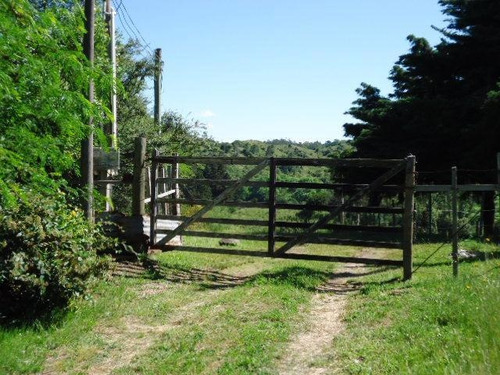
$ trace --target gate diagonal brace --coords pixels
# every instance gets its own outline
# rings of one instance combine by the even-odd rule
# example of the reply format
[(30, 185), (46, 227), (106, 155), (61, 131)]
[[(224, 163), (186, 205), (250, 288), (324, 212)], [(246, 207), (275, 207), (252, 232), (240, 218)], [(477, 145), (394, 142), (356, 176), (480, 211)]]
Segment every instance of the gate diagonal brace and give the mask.
[(273, 255), (276, 256), (282, 255), (296, 245), (306, 242), (313, 233), (325, 225), (343, 210), (348, 207), (352, 206), (352, 204), (362, 198), (368, 191), (380, 188), (384, 183), (404, 169), (406, 165), (406, 159), (402, 163), (397, 165), (373, 181), (372, 183), (360, 190), (341, 205), (329, 212), (329, 214), (322, 218), (307, 229), (304, 233), (288, 242), (276, 251)]
[(264, 160), (255, 167), (245, 175), (236, 183), (230, 186), (225, 190), (210, 203), (191, 217), (185, 221), (173, 231), (169, 234), (153, 245), (156, 246), (161, 246), (166, 244), (172, 239), (179, 235), (190, 225), (199, 219), (218, 204), (225, 200), (228, 196), (248, 182), (249, 180), (269, 165), (269, 160)]

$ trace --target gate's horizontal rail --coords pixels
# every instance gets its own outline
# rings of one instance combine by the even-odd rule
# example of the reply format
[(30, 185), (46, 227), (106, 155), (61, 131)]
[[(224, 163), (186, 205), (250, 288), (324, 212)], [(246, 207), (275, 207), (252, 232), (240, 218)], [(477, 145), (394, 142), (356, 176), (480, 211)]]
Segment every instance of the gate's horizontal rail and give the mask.
[[(343, 212), (366, 213), (396, 214), (401, 214), (404, 212), (403, 208), (393, 207), (369, 207), (371, 206), (364, 207), (352, 206), (350, 207), (346, 207), (342, 209)], [(302, 210), (321, 211), (330, 211), (339, 207), (340, 206), (320, 205), (313, 205), (289, 204), (280, 203), (276, 204), (276, 209)]]
[[(277, 182), (275, 186), (278, 188), (295, 188), (318, 189), (341, 190), (345, 192), (357, 191), (358, 190), (365, 189), (369, 186), (366, 184), (353, 184), (331, 183), (320, 183), (298, 182)], [(405, 189), (399, 185), (385, 185), (373, 191), (388, 192), (392, 192), (396, 193), (401, 192)]]
[[(314, 234), (307, 239), (306, 243), (311, 244), (320, 244), (339, 245), (363, 247), (393, 249), (401, 249), (402, 244), (399, 242), (377, 241), (346, 239), (335, 238), (334, 236), (319, 234)], [(187, 230), (182, 233), (183, 236), (188, 236), (206, 238), (235, 239), (241, 240), (268, 241), (268, 234), (253, 234), (231, 233), (197, 231), (187, 231)], [(295, 235), (277, 235), (273, 238), (278, 242), (287, 242), (297, 236)], [(157, 234), (167, 234), (171, 232), (171, 230), (163, 229), (158, 229)]]
[[(166, 183), (189, 184), (200, 184), (209, 185), (213, 184), (226, 185), (230, 185), (234, 184), (238, 182), (238, 180), (222, 179), (206, 179), (174, 178), (156, 178), (157, 183)], [(265, 181), (249, 181), (242, 185), (244, 186), (263, 187), (269, 187), (269, 183)]]
[[(490, 184), (467, 184), (465, 185), (457, 185), (457, 190), (461, 192), (475, 192), (496, 191), (500, 191), (500, 185)], [(453, 191), (453, 185), (417, 185), (415, 188), (417, 193), (422, 192), (449, 192)]]
[[(395, 226), (381, 226), (359, 225), (328, 224), (323, 227), (323, 229), (338, 231), (357, 231), (383, 233), (402, 233), (402, 228)], [(231, 225), (257, 226), (268, 227), (268, 221), (260, 220), (235, 219), (221, 218), (201, 218), (197, 221), (200, 223), (224, 224)], [(309, 227), (310, 223), (293, 222), (278, 221), (274, 224), (278, 228), (305, 229)], [(190, 218), (186, 216), (162, 215), (158, 215), (157, 218), (161, 220), (184, 221)]]
[[(307, 166), (330, 167), (344, 167), (367, 168), (391, 168), (402, 163), (403, 159), (312, 159), (290, 158), (274, 158), (277, 166)], [(270, 158), (253, 158), (239, 157), (231, 158), (225, 157), (221, 158), (207, 157), (192, 157), (158, 156), (153, 159), (159, 163), (173, 163), (196, 164), (216, 164), (239, 165), (257, 165)]]
[[(334, 183), (301, 182), (276, 182), (275, 187), (278, 188), (294, 188), (317, 189), (340, 190), (347, 192), (356, 191), (362, 189), (366, 189), (367, 184), (356, 184)], [(210, 184), (229, 185), (239, 182), (237, 180), (225, 179), (206, 179), (184, 178), (173, 178), (167, 177), (165, 178), (156, 178), (157, 183), (197, 184), (212, 185)], [(400, 185), (383, 185), (375, 191), (386, 192), (392, 192), (396, 193), (401, 192), (405, 189)], [(242, 186), (265, 187), (269, 187), (269, 182), (265, 181), (249, 181)]]
[[(190, 231), (186, 230), (182, 232), (182, 236), (188, 236), (208, 238), (233, 239), (246, 240), (263, 241), (267, 241), (268, 237), (267, 233), (265, 234), (252, 234), (230, 233), (214, 232), (194, 231)], [(171, 230), (166, 230), (158, 229), (156, 233), (162, 234), (166, 234), (171, 232)]]
[[(253, 202), (231, 201), (225, 201), (217, 204), (217, 206), (239, 207), (244, 208), (268, 208), (269, 204), (266, 202)], [(167, 198), (163, 198), (156, 201), (158, 203), (174, 203), (190, 205), (202, 205), (204, 206), (209, 204), (213, 201), (209, 200), (195, 199), (179, 199)]]
[[(331, 256), (310, 254), (284, 253), (286, 254), (276, 255), (274, 257), (279, 258), (299, 260), (327, 261), (336, 262), (342, 262), (366, 264), (395, 266), (402, 267), (402, 260), (373, 259), (371, 258), (361, 258), (338, 256)], [(167, 251), (171, 250), (202, 253), (220, 254), (227, 255), (242, 255), (246, 256), (269, 257), (269, 253), (261, 251), (214, 248), (208, 248), (189, 246), (178, 246), (164, 245), (155, 247)]]
[[(367, 247), (373, 248), (396, 249), (401, 250), (402, 244), (399, 242), (375, 241), (360, 240), (346, 239), (342, 239), (330, 237), (322, 237), (321, 234), (314, 234), (307, 239), (305, 243), (312, 244), (317, 244), (340, 245), (348, 246)], [(279, 235), (275, 237), (275, 241), (280, 242), (287, 242), (297, 237), (296, 236), (290, 235)]]
[[(263, 226), (268, 227), (268, 221), (260, 220), (239, 219), (217, 218), (201, 218), (196, 221), (199, 223), (225, 224), (230, 225), (234, 225), (257, 226)], [(181, 221), (189, 220), (189, 217), (187, 216), (161, 215), (157, 215), (158, 219)]]
[[(403, 208), (395, 207), (359, 207), (356, 206), (352, 207), (345, 207), (342, 212), (367, 213), (394, 214), (401, 214), (404, 212)], [(299, 210), (324, 211), (330, 211), (337, 208), (338, 206), (323, 205), (291, 204), (279, 203), (274, 206), (278, 209)], [(211, 200), (195, 199), (185, 199), (161, 198), (156, 201), (158, 204), (163, 203), (194, 205), (207, 205), (211, 203)], [(232, 201), (225, 201), (218, 204), (219, 206), (223, 206), (247, 208), (269, 208), (269, 203), (265, 202), (254, 202)]]

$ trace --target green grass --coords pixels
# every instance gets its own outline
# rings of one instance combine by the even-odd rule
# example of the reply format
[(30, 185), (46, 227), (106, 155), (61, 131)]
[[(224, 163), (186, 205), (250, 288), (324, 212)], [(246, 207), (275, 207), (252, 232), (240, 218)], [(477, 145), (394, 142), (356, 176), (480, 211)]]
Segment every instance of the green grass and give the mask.
[[(277, 364), (293, 335), (303, 330), (315, 288), (327, 280), (337, 265), (330, 263), (298, 261), (241, 256), (168, 252), (149, 262), (149, 271), (137, 277), (117, 277), (101, 283), (94, 291), (93, 298), (74, 301), (69, 311), (50, 320), (25, 327), (0, 327), (0, 374), (28, 374), (46, 372), (73, 374), (101, 372), (123, 374), (275, 374)], [(466, 241), (461, 247), (489, 253), (489, 260), (460, 263), (459, 278), (453, 279), (448, 245), (419, 269), (411, 282), (401, 282), (402, 269), (368, 268), (370, 274), (356, 280), (364, 283), (359, 293), (348, 296), (345, 330), (316, 361), (316, 365), (347, 374), (497, 374), (500, 367), (500, 308), (498, 247)], [(351, 255), (360, 249), (309, 245), (308, 251), (322, 254)], [(438, 245), (416, 245), (415, 265), (426, 258)], [(241, 246), (255, 249), (261, 244), (244, 241)]]
[[(331, 351), (336, 353), (335, 366), (342, 368), (344, 373), (356, 374), (497, 374), (500, 370), (500, 281), (499, 260), (463, 262), (460, 265), (458, 278), (453, 278), (449, 254), (451, 250), (448, 245), (432, 258), (428, 263), (418, 270), (411, 282), (387, 282), (400, 275), (393, 272), (387, 272), (367, 277), (360, 294), (351, 298), (346, 320), (347, 328), (346, 333), (335, 341)], [(416, 246), (416, 266), (438, 247), (434, 244)], [(498, 247), (475, 245), (476, 250), (498, 251)], [(324, 357), (325, 361), (332, 363), (332, 358)]]

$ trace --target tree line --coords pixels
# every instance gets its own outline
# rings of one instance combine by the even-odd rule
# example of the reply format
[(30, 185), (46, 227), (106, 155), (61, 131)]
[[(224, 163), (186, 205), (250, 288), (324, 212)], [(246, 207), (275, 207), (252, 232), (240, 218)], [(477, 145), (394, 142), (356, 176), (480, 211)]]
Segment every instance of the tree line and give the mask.
[[(410, 47), (408, 52), (400, 56), (390, 72), (389, 78), (393, 84), (393, 91), (387, 95), (382, 95), (379, 89), (367, 83), (362, 83), (357, 90), (359, 97), (347, 112), (359, 121), (344, 125), (345, 135), (351, 138), (356, 151), (351, 156), (360, 157), (401, 158), (413, 153), (417, 158), (417, 170), (424, 171), (449, 170), (451, 166), (457, 166), (459, 170), (467, 170), (461, 183), (496, 183), (496, 155), (500, 150), (500, 20), (500, 2), (496, 0), (439, 0), (443, 13), (447, 18), (447, 26), (441, 29), (434, 28), (442, 35), (440, 43), (432, 47), (426, 39), (412, 35), (408, 36)], [(494, 232), (495, 205), (495, 194), (486, 192), (483, 202), (483, 218), (488, 235)], [(417, 177), (419, 183), (449, 183), (449, 174), (421, 173)]]

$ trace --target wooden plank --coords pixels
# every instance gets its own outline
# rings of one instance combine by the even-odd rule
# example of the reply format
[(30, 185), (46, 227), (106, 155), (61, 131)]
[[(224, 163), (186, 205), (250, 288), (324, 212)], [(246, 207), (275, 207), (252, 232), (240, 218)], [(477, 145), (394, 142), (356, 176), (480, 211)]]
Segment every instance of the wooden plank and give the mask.
[[(225, 185), (229, 185), (234, 184), (238, 182), (238, 180), (226, 179), (206, 179), (184, 178), (172, 178), (168, 177), (166, 178), (158, 178), (157, 181), (167, 183), (174, 183), (187, 185), (188, 184), (199, 184), (210, 185), (214, 184)], [(267, 181), (249, 181), (242, 186), (263, 187), (268, 187), (269, 185)]]
[(160, 163), (173, 163), (177, 162), (181, 164), (214, 164), (237, 165), (258, 165), (269, 160), (266, 158), (257, 158), (235, 157), (201, 157), (163, 156), (159, 156), (156, 160)]
[[(268, 237), (266, 233), (260, 234), (252, 234), (234, 233), (212, 232), (196, 231), (192, 231), (184, 230), (182, 233), (183, 236), (187, 236), (207, 238), (233, 239), (243, 240), (262, 241), (267, 241)], [(169, 234), (172, 230), (162, 229), (157, 229), (157, 234)]]
[[(334, 256), (310, 254), (290, 253), (286, 253), (280, 255), (274, 256), (280, 258), (298, 260), (327, 261), (328, 262), (340, 262), (366, 264), (377, 265), (398, 266), (398, 267), (402, 265), (402, 261), (398, 260), (377, 259), (369, 258), (363, 258), (339, 256)], [(268, 256), (268, 252), (261, 251), (241, 250), (237, 249), (215, 248), (187, 246), (179, 246), (164, 245), (156, 247), (165, 251), (180, 251), (202, 253), (206, 253), (228, 255), (250, 256), (263, 257)]]
[[(384, 233), (402, 233), (402, 227), (388, 226), (387, 227), (381, 226), (371, 226), (353, 225), (331, 224), (327, 224), (321, 229), (325, 229), (334, 231), (361, 232)], [(277, 228), (292, 228), (305, 229), (311, 225), (307, 223), (289, 222), (285, 222), (279, 221), (275, 223)]]
[[(224, 201), (226, 202), (221, 202), (216, 205), (221, 206), (234, 207), (247, 208), (262, 208), (267, 209), (270, 205), (266, 202), (254, 202), (232, 201)], [(185, 199), (163, 198), (158, 199), (158, 203), (175, 203), (189, 205), (207, 205), (211, 204), (214, 200), (190, 199)]]
[[(317, 189), (340, 190), (347, 192), (348, 191), (354, 191), (366, 188), (369, 184), (353, 184), (331, 183), (320, 183), (298, 182), (277, 182), (276, 185), (277, 188), (294, 188)], [(403, 187), (399, 185), (383, 185), (377, 190), (383, 192), (394, 192), (394, 193), (403, 191)]]
[[(324, 244), (335, 245), (352, 246), (363, 247), (378, 248), (393, 249), (397, 249), (401, 250), (402, 244), (399, 242), (377, 241), (358, 240), (350, 239), (342, 239), (315, 234), (310, 236), (304, 243), (313, 244)], [(292, 240), (297, 236), (289, 235), (276, 235), (276, 241), (281, 242), (286, 242)]]
[(304, 233), (287, 243), (274, 253), (283, 254), (294, 246), (307, 240), (310, 235), (323, 226), (340, 213), (344, 209), (352, 205), (356, 201), (360, 199), (367, 191), (376, 189), (381, 186), (387, 181), (399, 173), (405, 166), (406, 162), (397, 165), (376, 179), (365, 189), (361, 190), (351, 197), (343, 204), (330, 211), (327, 215), (309, 227)]
[(355, 263), (361, 264), (380, 265), (395, 266), (399, 267), (403, 264), (401, 260), (374, 259), (375, 258), (362, 258), (339, 256), (331, 256), (323, 255), (307, 254), (285, 253), (275, 256), (281, 258), (299, 260), (326, 261), (332, 262)]
[(238, 183), (231, 186), (224, 191), (209, 204), (200, 210), (189, 219), (185, 221), (178, 227), (172, 232), (159, 241), (157, 245), (161, 245), (166, 243), (178, 235), (180, 235), (187, 227), (205, 214), (218, 204), (224, 201), (228, 196), (241, 187), (244, 183), (248, 181), (258, 173), (262, 171), (268, 164), (267, 158), (262, 163), (258, 165), (250, 171), (244, 176), (241, 179)]
[[(500, 185), (490, 184), (465, 184), (463, 185), (457, 185), (457, 191), (464, 192), (473, 192), (494, 191), (500, 191)], [(453, 189), (452, 185), (417, 185), (415, 191), (420, 193), (421, 192), (451, 192)]]
[[(231, 225), (250, 226), (268, 226), (268, 221), (262, 220), (255, 220), (237, 219), (215, 218), (205, 218), (201, 217), (197, 222), (202, 223), (210, 223)], [(184, 221), (190, 218), (186, 216), (162, 215), (158, 215), (158, 219), (171, 220)]]
[(375, 213), (394, 214), (400, 214), (404, 212), (404, 209), (399, 207), (360, 207), (356, 206), (346, 207), (345, 204), (340, 206), (320, 205), (294, 204), (287, 204), (279, 203), (275, 206), (279, 209), (299, 210), (324, 211), (330, 211), (335, 209), (339, 209), (343, 212)]
[(407, 157), (406, 168), (404, 201), (403, 231), (403, 279), (407, 280), (411, 279), (413, 270), (413, 256), (414, 216), (414, 204), (415, 182), (415, 157), (411, 155)]
[(362, 168), (380, 168), (389, 169), (401, 164), (404, 160), (400, 159), (322, 159), (300, 158), (276, 158), (276, 162), (278, 166), (307, 166), (330, 167), (339, 167)]
[[(176, 190), (170, 190), (163, 193), (157, 194), (157, 199), (160, 199), (165, 197), (171, 195), (175, 194)], [(146, 198), (144, 201), (144, 203), (149, 203), (151, 202), (151, 198)]]
[[(325, 159), (297, 158), (275, 158), (276, 162), (278, 166), (307, 166), (330, 167), (374, 168), (381, 168), (388, 169), (398, 165), (402, 162), (402, 159)], [(268, 159), (263, 158), (229, 157), (186, 157), (164, 156), (158, 156), (155, 160), (159, 163), (170, 163), (177, 162), (187, 164), (216, 164), (239, 165), (257, 165)]]

